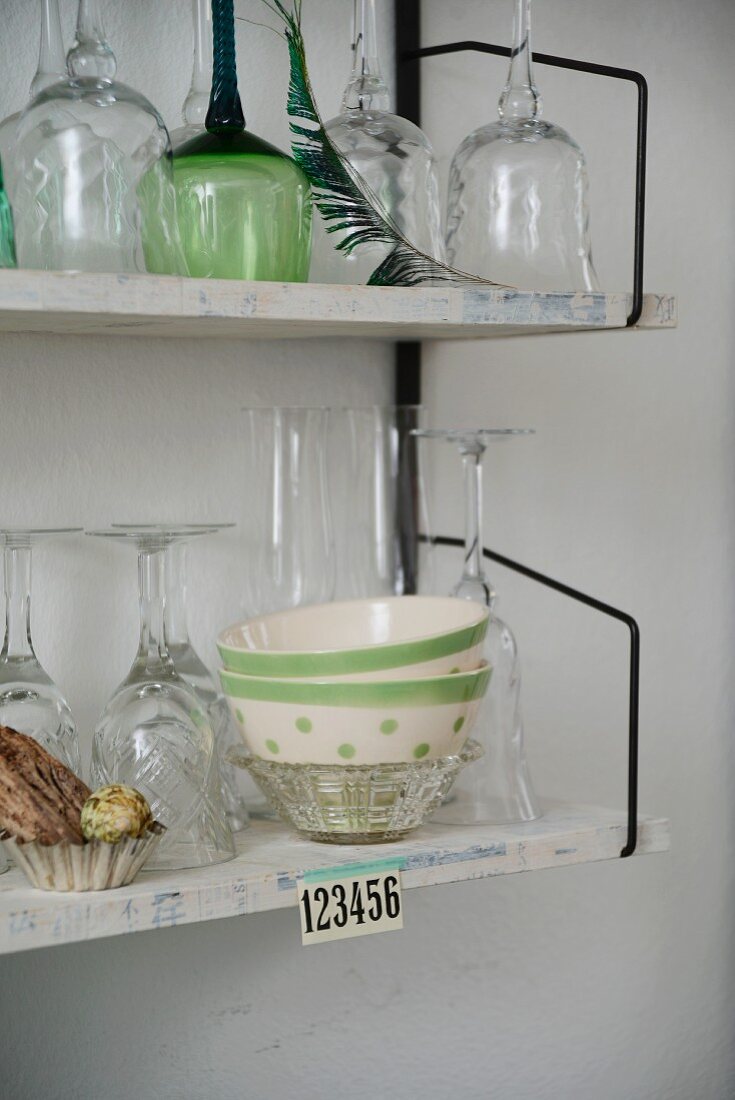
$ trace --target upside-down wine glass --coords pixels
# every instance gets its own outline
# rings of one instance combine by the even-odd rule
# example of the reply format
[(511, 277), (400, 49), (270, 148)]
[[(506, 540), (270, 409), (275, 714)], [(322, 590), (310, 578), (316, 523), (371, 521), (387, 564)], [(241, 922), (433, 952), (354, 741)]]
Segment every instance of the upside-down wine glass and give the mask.
[(533, 77), (530, 38), (530, 0), (515, 0), (514, 41), (508, 79), (499, 102), (499, 121), (483, 126), (466, 137), (454, 155), (450, 171), (447, 219), (447, 255), (449, 263), (463, 270), (502, 283), (534, 291), (597, 291), (598, 283), (592, 261), (589, 227), (587, 171), (583, 152), (564, 129), (541, 118), (541, 100)]
[[(29, 101), (50, 85), (66, 78), (67, 74), (66, 57), (60, 23), (59, 0), (41, 0), (41, 24), (38, 66), (29, 90)], [(6, 192), (10, 198), (13, 194), (16, 129), (22, 111), (17, 111), (0, 122), (0, 159), (4, 166)]]
[(105, 36), (99, 0), (80, 0), (76, 42), (67, 56), (68, 76), (41, 91), (22, 112), (16, 132), (13, 203), (18, 261), (23, 268), (127, 273), (134, 272), (188, 274), (178, 236), (170, 139), (161, 115), (145, 97), (115, 79), (116, 60)]
[(0, 723), (30, 736), (79, 776), (80, 759), (77, 729), (67, 702), (41, 665), (35, 653), (31, 633), (31, 563), (33, 547), (42, 540), (79, 532), (81, 528), (37, 529), (0, 529), (0, 544), (3, 548), (5, 596), (5, 634), (0, 660)]
[(445, 439), (458, 447), (464, 468), (465, 520), (465, 553), (463, 573), (450, 594), (486, 605), (491, 610), (484, 654), (492, 669), (490, 684), (472, 735), (483, 747), (485, 756), (461, 773), (448, 799), (432, 819), (447, 824), (503, 824), (533, 820), (540, 816), (524, 753), (520, 693), (520, 664), (515, 640), (509, 626), (494, 614), (495, 591), (484, 571), (482, 551), (482, 460), (488, 444), (532, 433), (527, 429), (429, 430), (416, 433), (427, 438)]
[[(325, 124), (326, 133), (398, 228), (416, 248), (440, 260), (444, 259), (438, 179), (434, 153), (428, 138), (414, 123), (391, 112), (388, 88), (383, 77), (378, 52), (376, 17), (376, 0), (355, 0), (352, 44), (353, 66), (343, 97), (341, 113)], [(340, 228), (329, 232), (316, 214), (311, 281), (364, 284), (389, 252), (382, 243), (362, 243), (349, 256), (335, 248), (347, 231)]]
[[(242, 772), (226, 762), (226, 751), (241, 742), (233, 723), (229, 706), (211, 673), (194, 648), (189, 633), (187, 606), (187, 550), (191, 540), (231, 528), (234, 524), (209, 524), (159, 525), (137, 525), (137, 529), (160, 533), (166, 539), (164, 568), (165, 576), (165, 597), (164, 624), (167, 649), (177, 673), (197, 692), (208, 714), (214, 734), (221, 775), (222, 796), (232, 833), (242, 831), (249, 824), (248, 813), (239, 785), (239, 778)], [(115, 528), (125, 528), (130, 525), (113, 524)]]
[(223, 862), (233, 857), (235, 850), (223, 800), (217, 747), (210, 717), (201, 696), (176, 670), (168, 650), (165, 623), (165, 557), (167, 548), (176, 537), (191, 537), (191, 531), (130, 526), (87, 534), (130, 543), (138, 549), (139, 594), (141, 623), (138, 652), (129, 673), (104, 708), (95, 731), (92, 754), (92, 780), (98, 786), (117, 782), (139, 789), (149, 801), (154, 817), (168, 829), (148, 866), (171, 869), (204, 866)]
[(282, 281), (305, 281), (308, 276), (311, 245), (311, 192), (306, 176), (290, 157), (245, 129), (245, 119), (238, 90), (233, 0), (212, 0), (213, 58), (211, 96), (205, 122), (206, 131), (177, 146), (174, 156), (174, 174), (181, 239), (191, 276), (200, 277)]

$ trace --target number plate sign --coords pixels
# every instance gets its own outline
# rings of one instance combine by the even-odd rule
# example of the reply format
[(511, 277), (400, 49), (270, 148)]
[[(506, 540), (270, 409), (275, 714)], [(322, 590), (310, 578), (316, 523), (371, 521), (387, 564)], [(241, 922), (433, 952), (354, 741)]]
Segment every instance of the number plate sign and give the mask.
[(401, 929), (403, 924), (399, 861), (386, 859), (369, 863), (355, 864), (306, 872), (297, 884), (303, 946), (327, 941)]

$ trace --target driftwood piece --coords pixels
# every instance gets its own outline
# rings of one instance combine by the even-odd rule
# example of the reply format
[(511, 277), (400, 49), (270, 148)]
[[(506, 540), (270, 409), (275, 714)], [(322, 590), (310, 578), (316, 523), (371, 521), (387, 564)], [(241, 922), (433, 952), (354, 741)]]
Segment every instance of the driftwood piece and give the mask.
[(44, 749), (32, 738), (8, 727), (0, 726), (0, 829), (24, 842), (37, 841), (43, 844), (54, 844), (63, 840), (83, 844), (80, 822), (81, 809), (91, 792), (87, 786), (69, 769)]

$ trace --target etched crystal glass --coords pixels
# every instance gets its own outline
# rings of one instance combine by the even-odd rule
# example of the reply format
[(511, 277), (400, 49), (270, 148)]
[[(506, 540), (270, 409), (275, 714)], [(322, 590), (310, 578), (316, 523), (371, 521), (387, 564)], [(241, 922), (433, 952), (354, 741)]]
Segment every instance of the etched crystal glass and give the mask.
[(162, 119), (151, 103), (136, 91), (115, 80), (116, 59), (105, 38), (98, 0), (80, 0), (76, 43), (67, 57), (69, 77), (46, 88), (26, 107), (17, 125), (13, 203), (18, 261), (21, 267), (81, 271), (188, 273), (178, 238), (169, 136)]
[(245, 597), (248, 613), (253, 615), (282, 610), (301, 605), (328, 602), (334, 595), (336, 571), (327, 464), (329, 413), (327, 408), (266, 407), (245, 409), (248, 463), (247, 510), (253, 521), (251, 528), (254, 541), (249, 550)]
[(335, 537), (337, 568), (337, 596), (341, 599), (413, 594), (433, 590), (430, 545), (420, 540), (420, 534), (429, 534), (430, 526), (420, 460), (420, 442), (412, 432), (426, 423), (426, 409), (417, 405), (371, 406), (331, 410), (332, 429), (330, 435), (330, 486), (334, 507)]
[[(200, 694), (177, 672), (168, 650), (165, 625), (165, 551), (177, 534), (173, 529), (154, 529), (140, 526), (88, 533), (134, 544), (138, 551), (141, 624), (139, 648), (130, 672), (105, 706), (95, 731), (92, 754), (92, 781), (97, 786), (118, 782), (136, 788), (149, 800), (154, 817), (168, 829), (147, 867), (186, 868), (220, 863), (233, 857), (235, 849), (223, 799), (217, 746), (210, 716)], [(192, 532), (181, 528), (180, 535), (189, 537)]]
[(482, 460), (489, 442), (499, 442), (529, 433), (526, 429), (436, 430), (418, 432), (425, 437), (447, 440), (456, 445), (462, 458), (465, 490), (465, 552), (463, 573), (450, 594), (486, 605), (490, 610), (484, 655), (492, 669), (490, 684), (472, 733), (486, 753), (480, 763), (462, 773), (445, 804), (435, 814), (433, 820), (448, 824), (504, 824), (534, 820), (539, 812), (525, 757), (520, 699), (520, 663), (515, 639), (508, 625), (494, 613), (496, 594), (484, 571), (482, 552)]
[[(328, 136), (368, 187), (371, 194), (409, 241), (418, 249), (440, 260), (445, 259), (438, 180), (434, 152), (426, 135), (412, 122), (390, 112), (390, 99), (378, 57), (375, 0), (354, 0), (353, 67), (343, 98), (341, 113), (324, 125)], [(319, 215), (315, 213), (315, 230), (311, 276), (313, 282), (363, 284), (389, 253), (386, 246), (378, 242), (360, 244), (349, 256), (334, 249), (348, 230), (327, 231)]]
[(67, 702), (41, 665), (35, 653), (31, 635), (31, 569), (32, 547), (41, 540), (77, 532), (78, 528), (52, 529), (21, 529), (7, 528), (0, 531), (0, 543), (3, 547), (5, 594), (5, 634), (0, 660), (0, 724), (29, 735), (74, 772), (80, 775), (80, 759), (77, 729)]
[(0, 161), (0, 268), (15, 268), (16, 262), (14, 231), (12, 214), (5, 190), (4, 191), (2, 161)]
[[(66, 57), (61, 30), (58, 0), (41, 0), (41, 25), (38, 67), (30, 87), (29, 100), (33, 100), (39, 93), (51, 85), (67, 77)], [(22, 112), (18, 111), (9, 116), (0, 123), (0, 160), (4, 164), (5, 186), (9, 198), (13, 197), (15, 174), (15, 147), (17, 124)]]
[(307, 178), (292, 159), (267, 142), (246, 131), (237, 82), (233, 0), (212, 0), (214, 51), (211, 99), (206, 119), (206, 131), (177, 146), (174, 157), (174, 174), (181, 239), (191, 276), (250, 280), (305, 281), (308, 275), (311, 245), (311, 194)]
[(230, 751), (229, 758), (236, 765), (249, 771), (283, 820), (304, 835), (315, 841), (343, 844), (367, 844), (399, 840), (421, 825), (445, 798), (461, 771), (481, 758), (483, 750), (477, 742), (468, 740), (459, 753), (426, 761), (370, 765), (331, 765), (278, 763), (249, 754), (241, 748)]
[(201, 135), (205, 130), (205, 125), (209, 104), (212, 80), (212, 15), (211, 0), (192, 0), (194, 41), (192, 81), (182, 109), (182, 125), (171, 133), (172, 146), (174, 150), (193, 137)]
[(499, 101), (499, 121), (483, 126), (464, 139), (454, 155), (450, 171), (447, 218), (447, 262), (464, 271), (529, 291), (597, 291), (598, 281), (592, 262), (589, 226), (587, 169), (583, 152), (564, 129), (541, 118), (541, 100), (533, 77), (530, 38), (530, 0), (515, 0), (514, 45), (507, 83)]
[(169, 536), (165, 554), (165, 632), (168, 651), (178, 674), (193, 687), (202, 701), (213, 729), (221, 775), (222, 798), (232, 832), (239, 832), (248, 826), (248, 813), (239, 784), (240, 772), (226, 762), (226, 753), (232, 747), (242, 743), (232, 720), (229, 705), (210, 672), (194, 648), (189, 636), (186, 602), (187, 594), (187, 548), (189, 540), (204, 535), (210, 535), (232, 524), (216, 525), (187, 525), (187, 529), (174, 531), (170, 528), (166, 529)]

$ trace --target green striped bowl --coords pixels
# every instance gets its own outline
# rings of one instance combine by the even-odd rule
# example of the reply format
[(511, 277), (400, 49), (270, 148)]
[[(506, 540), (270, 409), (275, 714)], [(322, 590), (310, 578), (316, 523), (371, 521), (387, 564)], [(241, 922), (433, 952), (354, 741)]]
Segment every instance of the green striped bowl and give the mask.
[(488, 609), (477, 603), (452, 597), (408, 596), (345, 601), (292, 609), (230, 626), (219, 635), (218, 646), (226, 670), (259, 677), (314, 679), (341, 677), (351, 680), (376, 680), (424, 678), (474, 670), (479, 665), (488, 624)]
[(485, 663), (480, 668), (465, 673), (408, 680), (359, 681), (334, 680), (311, 681), (248, 676), (221, 669), (220, 679), (244, 744), (256, 757), (294, 764), (352, 764), (394, 763), (435, 759), (460, 751), (471, 730), (491, 676), (491, 668)]

